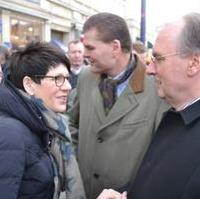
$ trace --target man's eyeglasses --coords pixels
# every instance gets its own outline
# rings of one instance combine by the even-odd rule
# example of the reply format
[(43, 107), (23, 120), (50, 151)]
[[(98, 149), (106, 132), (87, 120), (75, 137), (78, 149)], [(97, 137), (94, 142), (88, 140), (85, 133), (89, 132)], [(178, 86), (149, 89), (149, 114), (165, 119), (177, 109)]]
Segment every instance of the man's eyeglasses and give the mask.
[(158, 63), (165, 60), (167, 58), (173, 56), (185, 54), (187, 53), (179, 52), (175, 52), (177, 53), (171, 53), (163, 55), (152, 55), (151, 58), (151, 62), (154, 63)]
[(64, 83), (66, 78), (67, 81), (68, 79), (69, 81), (69, 76), (57, 75), (59, 76), (50, 76), (46, 75), (48, 76), (42, 75), (34, 75), (35, 78), (41, 78), (41, 79), (45, 78), (49, 78), (55, 81), (56, 86), (59, 87), (61, 87)]

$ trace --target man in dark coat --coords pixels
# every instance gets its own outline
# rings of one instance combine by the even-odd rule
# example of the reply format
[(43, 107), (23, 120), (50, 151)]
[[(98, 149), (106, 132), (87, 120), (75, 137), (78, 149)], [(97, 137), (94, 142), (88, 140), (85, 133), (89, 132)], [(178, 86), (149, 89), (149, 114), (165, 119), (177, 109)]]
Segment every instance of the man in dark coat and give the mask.
[(158, 95), (166, 100), (172, 107), (165, 114), (149, 147), (136, 176), (125, 189), (128, 194), (126, 198), (126, 191), (121, 194), (113, 190), (106, 190), (97, 198), (100, 199), (188, 199), (200, 199), (200, 136), (199, 132), (200, 126), (200, 33), (200, 13), (192, 13), (182, 17), (177, 21), (166, 24), (159, 33), (154, 46), (152, 59), (152, 63), (148, 66), (147, 71), (150, 75), (154, 75), (156, 79)]

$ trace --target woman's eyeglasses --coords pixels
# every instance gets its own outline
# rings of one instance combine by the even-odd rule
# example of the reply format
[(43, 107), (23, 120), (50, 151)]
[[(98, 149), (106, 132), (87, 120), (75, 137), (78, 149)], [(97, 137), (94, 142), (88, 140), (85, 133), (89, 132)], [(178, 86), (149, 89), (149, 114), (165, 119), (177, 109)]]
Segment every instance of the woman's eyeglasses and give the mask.
[(56, 86), (59, 87), (60, 87), (64, 84), (65, 80), (69, 80), (69, 76), (59, 75), (55, 76), (41, 75), (34, 75), (34, 77), (43, 79), (44, 78), (49, 78), (55, 81)]

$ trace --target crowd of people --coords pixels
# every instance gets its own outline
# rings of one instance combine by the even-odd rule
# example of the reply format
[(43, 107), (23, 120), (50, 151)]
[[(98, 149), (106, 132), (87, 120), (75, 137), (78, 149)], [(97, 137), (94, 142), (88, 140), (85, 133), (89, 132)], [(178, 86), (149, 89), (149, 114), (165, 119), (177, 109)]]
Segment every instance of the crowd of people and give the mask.
[(68, 43), (68, 53), (47, 42), (31, 42), (11, 54), (4, 46), (0, 46), (1, 83), (0, 88), (0, 196), (5, 199), (140, 199), (200, 199), (200, 160), (198, 156), (200, 149), (199, 133), (200, 123), (200, 61), (200, 13), (190, 13), (177, 20), (164, 24), (160, 28), (152, 50), (151, 60), (149, 60), (148, 50), (142, 42), (132, 42), (126, 21), (120, 16), (110, 13), (98, 13), (88, 18), (83, 26), (83, 36), (81, 40), (73, 40)]

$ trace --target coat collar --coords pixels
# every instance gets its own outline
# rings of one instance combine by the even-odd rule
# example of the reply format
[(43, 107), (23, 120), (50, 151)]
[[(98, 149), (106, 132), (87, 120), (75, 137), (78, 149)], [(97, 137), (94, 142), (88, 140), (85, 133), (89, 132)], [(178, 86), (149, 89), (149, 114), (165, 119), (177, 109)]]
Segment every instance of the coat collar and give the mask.
[(181, 111), (177, 111), (173, 108), (169, 109), (165, 114), (165, 116), (170, 113), (174, 114), (178, 114), (181, 115), (182, 118), (185, 124), (185, 125), (189, 125), (195, 121), (200, 118), (200, 110), (199, 112), (200, 106), (200, 98), (199, 100), (182, 110)]
[(135, 93), (139, 93), (144, 91), (144, 87), (145, 71), (145, 66), (139, 59), (137, 55), (135, 55), (135, 57), (137, 64), (131, 79), (130, 82), (131, 82), (131, 86), (133, 90)]
[(125, 115), (130, 111), (136, 107), (138, 103), (133, 93), (142, 93), (144, 90), (145, 69), (145, 67), (142, 63), (137, 56), (135, 56), (136, 62), (136, 67), (131, 78), (129, 82), (129, 86), (126, 88), (124, 92), (116, 102), (116, 103), (110, 111), (110, 112), (106, 118), (105, 114), (101, 96), (101, 95), (99, 90), (97, 86), (94, 91), (93, 96), (92, 96), (95, 102), (96, 101), (95, 105), (97, 113), (101, 121), (102, 125), (100, 129), (104, 128), (108, 125), (114, 122)]

